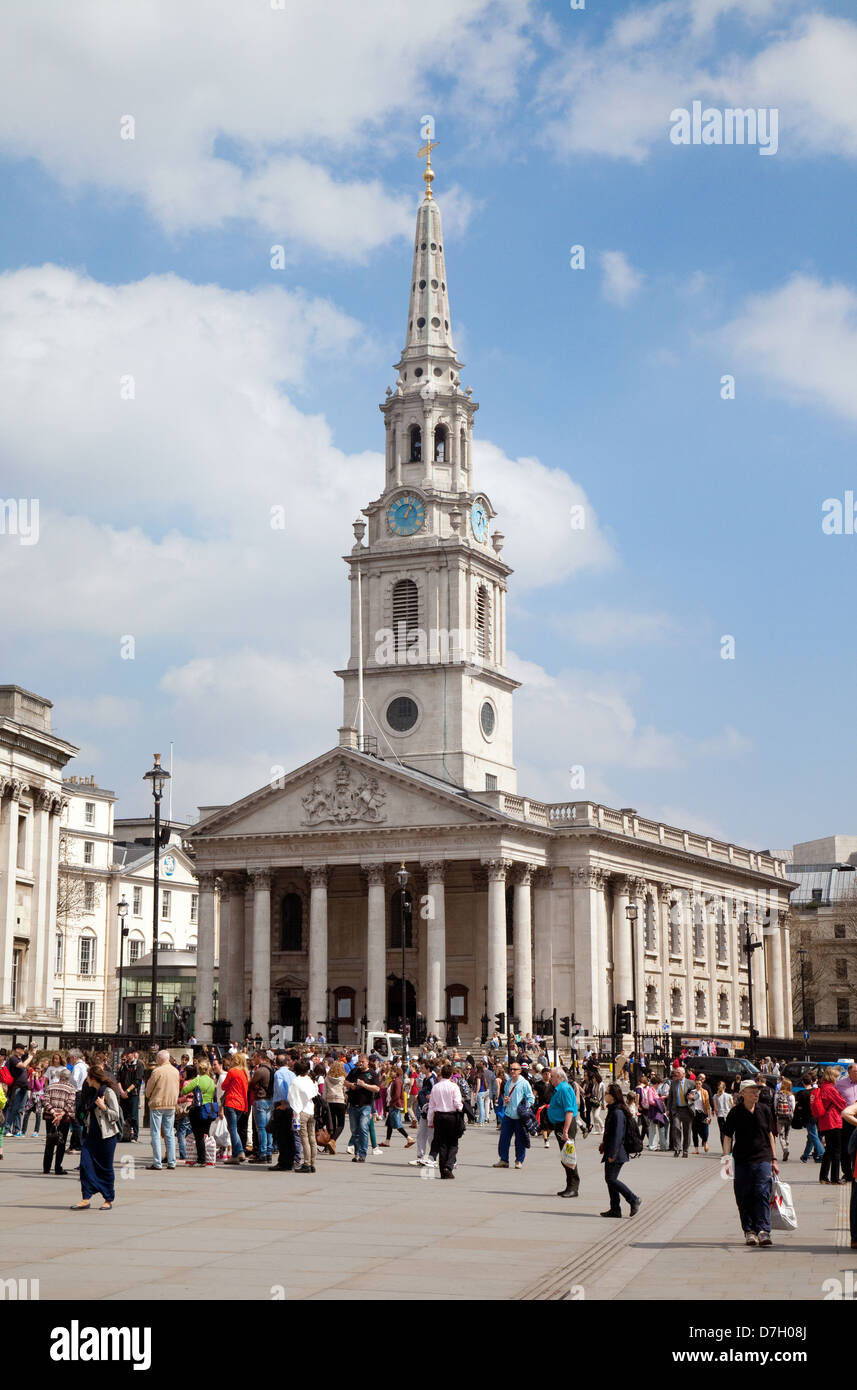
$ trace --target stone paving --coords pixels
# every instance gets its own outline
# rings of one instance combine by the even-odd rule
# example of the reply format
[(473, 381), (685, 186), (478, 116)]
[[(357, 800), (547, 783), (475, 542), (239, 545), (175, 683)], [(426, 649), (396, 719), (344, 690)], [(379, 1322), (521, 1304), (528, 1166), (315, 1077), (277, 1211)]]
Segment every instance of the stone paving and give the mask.
[(117, 1148), (117, 1203), (111, 1212), (68, 1210), (79, 1197), (78, 1179), (41, 1176), (42, 1140), (6, 1140), (0, 1174), (0, 1278), (38, 1279), (40, 1299), (199, 1299), (210, 1295), (243, 1299), (455, 1298), (704, 1300), (725, 1298), (822, 1300), (824, 1282), (857, 1270), (857, 1251), (850, 1251), (847, 1222), (849, 1188), (819, 1186), (816, 1165), (789, 1161), (782, 1174), (792, 1184), (800, 1225), (795, 1233), (775, 1233), (772, 1250), (749, 1250), (742, 1242), (731, 1185), (719, 1177), (719, 1152), (676, 1161), (668, 1154), (645, 1154), (625, 1167), (622, 1178), (644, 1199), (638, 1216), (618, 1222), (599, 1218), (607, 1203), (596, 1137), (581, 1142), (581, 1197), (563, 1202), (554, 1194), (563, 1183), (557, 1152), (535, 1141), (522, 1170), (495, 1170), (496, 1130), (470, 1129), (462, 1142), (455, 1182), (445, 1182), (409, 1165), (400, 1143), (356, 1166), (342, 1149), (335, 1158), (319, 1156), (317, 1175), (278, 1174), (261, 1167), (145, 1171), (151, 1155), (147, 1140)]

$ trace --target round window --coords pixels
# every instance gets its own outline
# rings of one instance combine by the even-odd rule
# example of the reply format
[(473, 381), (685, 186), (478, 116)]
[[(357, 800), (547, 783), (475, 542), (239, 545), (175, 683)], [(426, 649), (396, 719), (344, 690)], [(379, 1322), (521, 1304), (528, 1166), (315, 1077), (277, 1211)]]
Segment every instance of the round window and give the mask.
[(414, 700), (409, 697), (401, 696), (393, 699), (387, 707), (386, 718), (390, 727), (397, 732), (406, 732), (415, 726), (418, 716), (418, 708)]
[(424, 327), (426, 322), (424, 317), (419, 317), (417, 320), (417, 327), (420, 328)]
[(482, 704), (480, 715), (480, 722), (482, 731), (486, 738), (490, 738), (495, 730), (496, 722), (496, 716), (493, 706), (487, 701)]

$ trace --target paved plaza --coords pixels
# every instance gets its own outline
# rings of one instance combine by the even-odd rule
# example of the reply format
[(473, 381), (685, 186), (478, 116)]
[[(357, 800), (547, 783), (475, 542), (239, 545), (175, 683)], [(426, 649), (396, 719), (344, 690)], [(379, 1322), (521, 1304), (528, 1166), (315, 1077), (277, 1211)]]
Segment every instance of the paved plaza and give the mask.
[(857, 1254), (849, 1249), (847, 1218), (849, 1188), (819, 1186), (816, 1166), (792, 1160), (782, 1170), (793, 1189), (800, 1225), (796, 1233), (774, 1233), (774, 1249), (748, 1250), (740, 1236), (731, 1185), (719, 1177), (719, 1152), (683, 1160), (648, 1152), (625, 1167), (623, 1177), (644, 1201), (638, 1216), (618, 1222), (600, 1218), (607, 1199), (595, 1137), (581, 1142), (581, 1198), (562, 1202), (555, 1195), (563, 1180), (556, 1150), (534, 1142), (523, 1170), (495, 1170), (496, 1130), (469, 1129), (462, 1143), (454, 1183), (409, 1166), (400, 1142), (362, 1165), (353, 1165), (343, 1147), (337, 1158), (319, 1156), (317, 1175), (279, 1174), (261, 1167), (145, 1171), (151, 1156), (148, 1140), (117, 1147), (117, 1201), (112, 1212), (68, 1210), (79, 1197), (78, 1179), (41, 1176), (42, 1139), (7, 1140), (0, 1176), (3, 1209), (0, 1278), (38, 1279), (40, 1299), (297, 1299), (611, 1299), (678, 1300), (822, 1300), (825, 1282), (857, 1268)]

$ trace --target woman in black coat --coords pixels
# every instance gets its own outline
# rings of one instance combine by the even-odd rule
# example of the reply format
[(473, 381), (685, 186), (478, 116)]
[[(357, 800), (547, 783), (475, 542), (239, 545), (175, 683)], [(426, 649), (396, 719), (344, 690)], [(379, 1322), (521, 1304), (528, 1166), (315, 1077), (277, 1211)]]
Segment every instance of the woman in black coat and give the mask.
[(629, 1160), (624, 1144), (626, 1128), (635, 1122), (626, 1107), (620, 1085), (611, 1082), (605, 1089), (605, 1101), (607, 1108), (603, 1141), (599, 1147), (602, 1157), (610, 1202), (610, 1210), (601, 1213), (602, 1217), (621, 1218), (621, 1196), (628, 1200), (631, 1216), (635, 1215), (642, 1202), (620, 1179), (621, 1167)]

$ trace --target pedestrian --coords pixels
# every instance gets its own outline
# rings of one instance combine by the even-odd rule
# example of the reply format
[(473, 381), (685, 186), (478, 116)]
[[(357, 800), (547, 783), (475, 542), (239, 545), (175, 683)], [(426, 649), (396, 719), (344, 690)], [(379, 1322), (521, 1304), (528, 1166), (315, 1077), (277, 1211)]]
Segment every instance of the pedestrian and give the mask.
[(714, 1099), (714, 1111), (717, 1121), (721, 1144), (721, 1151), (725, 1152), (724, 1142), (725, 1126), (725, 1121), (734, 1103), (732, 1095), (727, 1092), (725, 1080), (721, 1080), (718, 1084)]
[(180, 1089), (180, 1079), (178, 1069), (173, 1065), (169, 1050), (163, 1049), (157, 1053), (155, 1066), (150, 1073), (145, 1086), (145, 1094), (149, 1109), (149, 1122), (153, 1161), (147, 1167), (154, 1170), (161, 1170), (163, 1165), (162, 1150), (166, 1147), (166, 1162), (168, 1170), (174, 1170), (176, 1165), (175, 1115)]
[(514, 1137), (515, 1149), (515, 1170), (523, 1169), (529, 1138), (519, 1113), (519, 1107), (532, 1106), (534, 1098), (529, 1082), (523, 1077), (521, 1064), (516, 1060), (509, 1065), (509, 1077), (503, 1088), (503, 1116), (498, 1144), (499, 1159), (493, 1166), (497, 1168), (508, 1168), (511, 1143)]
[(463, 1115), (463, 1100), (460, 1088), (452, 1079), (453, 1069), (451, 1064), (447, 1062), (441, 1068), (440, 1079), (431, 1090), (427, 1118), (428, 1128), (434, 1130), (434, 1139), (437, 1149), (437, 1161), (442, 1179), (453, 1179), (459, 1141), (462, 1131)]
[(67, 1054), (67, 1068), (69, 1072), (77, 1094), (77, 1101), (74, 1118), (71, 1123), (71, 1138), (68, 1148), (69, 1152), (81, 1151), (83, 1137), (83, 1130), (81, 1120), (85, 1118), (85, 1113), (82, 1096), (84, 1084), (88, 1074), (88, 1066), (80, 1050), (73, 1047)]
[(326, 1075), (324, 1087), (324, 1095), (330, 1109), (332, 1124), (331, 1135), (334, 1145), (344, 1130), (346, 1109), (345, 1080), (345, 1068), (343, 1062), (338, 1058), (331, 1065)]
[(249, 1082), (249, 1071), (245, 1052), (238, 1052), (231, 1059), (231, 1064), (223, 1084), (223, 1111), (229, 1128), (231, 1148), (231, 1156), (226, 1162), (231, 1165), (238, 1165), (246, 1162), (245, 1146), (240, 1136), (239, 1125), (240, 1116), (247, 1114)]
[(117, 1076), (121, 1106), (124, 1123), (127, 1127), (130, 1142), (137, 1143), (139, 1135), (139, 1103), (140, 1091), (143, 1085), (145, 1069), (137, 1051), (132, 1049), (124, 1057)]
[(198, 1167), (214, 1166), (214, 1162), (206, 1157), (206, 1140), (210, 1127), (217, 1115), (216, 1084), (211, 1074), (211, 1066), (207, 1058), (201, 1056), (196, 1060), (195, 1067), (196, 1075), (186, 1081), (181, 1091), (182, 1095), (191, 1096), (192, 1102), (188, 1117), (196, 1144), (197, 1162)]
[(839, 1183), (842, 1133), (842, 1112), (846, 1107), (846, 1099), (836, 1087), (837, 1074), (832, 1067), (822, 1069), (818, 1087), (811, 1096), (811, 1106), (824, 1146), (824, 1157), (821, 1164), (819, 1182), (826, 1185)]
[(317, 1155), (315, 1099), (318, 1095), (318, 1085), (309, 1074), (309, 1065), (304, 1059), (294, 1063), (294, 1079), (289, 1088), (287, 1100), (290, 1109), (299, 1122), (302, 1163), (294, 1172), (305, 1174), (316, 1172), (316, 1159)]
[(38, 1137), (40, 1131), (43, 1111), (43, 1096), (45, 1085), (44, 1075), (46, 1066), (46, 1062), (41, 1062), (29, 1068), (28, 1081), (28, 1094), (26, 1099), (22, 1125), (22, 1133), (26, 1136), (31, 1115), (35, 1117), (33, 1138)]
[(71, 1122), (74, 1117), (77, 1093), (67, 1070), (62, 1066), (50, 1068), (51, 1080), (46, 1083), (43, 1095), (43, 1106), (46, 1123), (46, 1135), (43, 1159), (43, 1173), (49, 1176), (53, 1159), (55, 1175), (65, 1176), (65, 1171), (62, 1165)]
[(89, 1210), (92, 1196), (99, 1192), (104, 1199), (102, 1210), (111, 1210), (115, 1199), (114, 1158), (115, 1148), (121, 1125), (121, 1113), (117, 1083), (100, 1067), (94, 1064), (89, 1067), (87, 1079), (82, 1090), (85, 1130), (79, 1169), (82, 1199), (72, 1210)]
[(24, 1110), (29, 1094), (29, 1067), (33, 1053), (28, 1053), (23, 1044), (16, 1044), (8, 1054), (5, 1064), (10, 1076), (10, 1081), (7, 1086), (6, 1129), (8, 1136), (16, 1138), (23, 1138), (22, 1122)]
[(487, 1124), (491, 1099), (491, 1085), (489, 1079), (487, 1064), (479, 1063), (476, 1067), (475, 1086), (477, 1102), (478, 1116), (477, 1123), (479, 1127)]
[[(579, 1108), (576, 1092), (562, 1068), (552, 1066), (549, 1076), (552, 1089), (546, 1112), (546, 1119), (556, 1137), (561, 1155), (567, 1142), (576, 1140)], [(562, 1162), (566, 1186), (556, 1194), (562, 1198), (576, 1198), (579, 1194), (580, 1179), (578, 1164), (570, 1165)]]
[(670, 1086), (669, 1105), (672, 1123), (673, 1151), (675, 1157), (688, 1157), (692, 1120), (691, 1098), (696, 1088), (695, 1083), (687, 1077), (684, 1067), (679, 1065), (675, 1070), (673, 1079)]
[(696, 1079), (696, 1088), (690, 1097), (691, 1120), (694, 1149), (694, 1154), (698, 1155), (700, 1151), (699, 1146), (701, 1142), (703, 1153), (709, 1153), (708, 1139), (711, 1114), (711, 1099), (705, 1084), (705, 1072), (700, 1072)]
[(418, 1117), (417, 1140), (417, 1156), (409, 1162), (410, 1166), (437, 1167), (437, 1158), (429, 1149), (434, 1147), (434, 1135), (428, 1131), (428, 1111), (431, 1092), (437, 1079), (432, 1062), (427, 1057), (422, 1064), (422, 1076), (416, 1103)]
[(587, 1134), (595, 1133), (603, 1134), (606, 1115), (606, 1089), (598, 1066), (592, 1066), (585, 1091), (588, 1087), (589, 1123)]
[(850, 1208), (849, 1212), (850, 1232), (850, 1248), (857, 1249), (857, 1102), (846, 1106), (842, 1113), (843, 1125), (843, 1146), (846, 1151), (848, 1170), (851, 1174)]
[(782, 1161), (787, 1162), (789, 1158), (789, 1139), (795, 1108), (795, 1098), (793, 1093), (791, 1080), (783, 1076), (779, 1084), (775, 1095), (774, 1108), (779, 1136), (782, 1148)]
[(251, 1103), (254, 1129), (253, 1154), (250, 1163), (271, 1165), (273, 1139), (268, 1127), (273, 1107), (273, 1090), (274, 1078), (273, 1069), (264, 1054), (256, 1052), (253, 1059), (254, 1066), (250, 1081), (249, 1094)]
[(294, 1124), (294, 1116), (288, 1101), (289, 1090), (296, 1077), (292, 1068), (294, 1064), (288, 1054), (282, 1052), (277, 1054), (277, 1068), (274, 1075), (273, 1106), (271, 1120), (278, 1157), (277, 1166), (270, 1171), (294, 1171), (296, 1164), (300, 1166), (302, 1155), (299, 1138), (295, 1135)]
[(404, 1100), (404, 1087), (403, 1074), (401, 1066), (396, 1065), (392, 1067), (387, 1090), (387, 1107), (386, 1138), (379, 1147), (389, 1148), (392, 1132), (400, 1132), (405, 1140), (405, 1150), (415, 1145), (415, 1140), (408, 1135), (403, 1122)]
[[(836, 1087), (845, 1100), (848, 1107), (857, 1103), (857, 1064), (851, 1063), (836, 1081)], [(851, 1181), (853, 1177), (854, 1165), (850, 1147), (850, 1140), (854, 1130), (848, 1130), (847, 1121), (842, 1133), (841, 1156), (841, 1162), (843, 1179)]]
[(345, 1087), (348, 1096), (349, 1114), (351, 1133), (352, 1162), (365, 1162), (370, 1132), (370, 1121), (373, 1099), (380, 1089), (376, 1074), (370, 1070), (368, 1060), (365, 1054), (359, 1054), (356, 1064), (346, 1078)]
[(503, 1094), (506, 1078), (506, 1073), (504, 1065), (496, 1061), (491, 1071), (493, 1078), (491, 1094), (495, 1117), (496, 1127), (499, 1132), (501, 1127), (503, 1115)]
[(629, 1215), (634, 1216), (640, 1208), (641, 1200), (620, 1179), (621, 1168), (628, 1160), (628, 1153), (625, 1147), (625, 1139), (635, 1121), (627, 1107), (619, 1084), (612, 1082), (607, 1085), (604, 1098), (607, 1111), (602, 1142), (599, 1146), (610, 1203), (609, 1209), (601, 1213), (602, 1217), (622, 1218), (621, 1197), (629, 1203)]
[(759, 1104), (760, 1084), (756, 1080), (746, 1079), (741, 1082), (739, 1100), (726, 1117), (724, 1128), (724, 1152), (721, 1162), (723, 1176), (734, 1177), (734, 1192), (746, 1245), (751, 1246), (771, 1246), (770, 1223), (770, 1206), (773, 1177), (778, 1172), (775, 1139), (771, 1126), (771, 1112)]
[(824, 1147), (818, 1132), (817, 1122), (811, 1108), (812, 1095), (817, 1086), (817, 1081), (814, 1073), (810, 1072), (801, 1078), (801, 1087), (795, 1091), (795, 1109), (792, 1121), (792, 1129), (805, 1128), (807, 1136), (803, 1154), (800, 1161), (806, 1164), (811, 1156), (815, 1162), (820, 1164), (824, 1156)]

